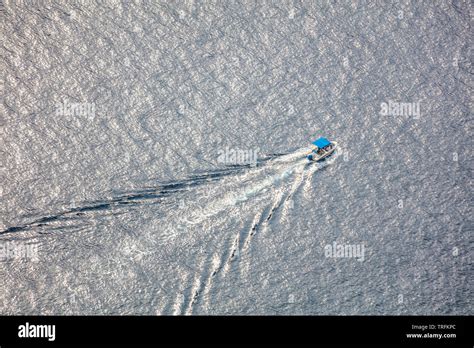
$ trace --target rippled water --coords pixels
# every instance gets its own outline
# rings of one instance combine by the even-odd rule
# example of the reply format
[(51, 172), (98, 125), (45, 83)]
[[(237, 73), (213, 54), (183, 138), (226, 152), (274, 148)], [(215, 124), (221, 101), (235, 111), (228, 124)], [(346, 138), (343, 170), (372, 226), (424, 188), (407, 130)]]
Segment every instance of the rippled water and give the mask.
[[(50, 2), (40, 5), (7, 1), (0, 6), (3, 97), (0, 106), (0, 252), (0, 314), (472, 314), (470, 291), (472, 240), (472, 119), (470, 106), (472, 74), (470, 14), (473, 6), (469, 1), (421, 2), (330, 2), (326, 1), (266, 2), (241, 1), (209, 2)], [(307, 164), (303, 156), (310, 141), (325, 135), (340, 145), (331, 162)], [(364, 258), (327, 256), (326, 248), (335, 244), (364, 246)], [(234, 150), (256, 152), (259, 163), (236, 163), (219, 155)], [(382, 103), (419, 103), (420, 111), (382, 113)], [(77, 103), (85, 109), (68, 114), (63, 106)]]

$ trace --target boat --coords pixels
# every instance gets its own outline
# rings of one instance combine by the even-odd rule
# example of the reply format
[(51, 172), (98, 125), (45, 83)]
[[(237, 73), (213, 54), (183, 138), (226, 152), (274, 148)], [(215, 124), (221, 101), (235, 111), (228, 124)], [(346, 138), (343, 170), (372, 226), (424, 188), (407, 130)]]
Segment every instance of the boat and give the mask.
[(307, 160), (312, 161), (318, 162), (323, 160), (331, 155), (335, 151), (337, 144), (336, 142), (332, 142), (327, 139), (323, 137), (321, 137), (316, 140), (312, 142), (313, 148), (311, 152), (307, 154)]

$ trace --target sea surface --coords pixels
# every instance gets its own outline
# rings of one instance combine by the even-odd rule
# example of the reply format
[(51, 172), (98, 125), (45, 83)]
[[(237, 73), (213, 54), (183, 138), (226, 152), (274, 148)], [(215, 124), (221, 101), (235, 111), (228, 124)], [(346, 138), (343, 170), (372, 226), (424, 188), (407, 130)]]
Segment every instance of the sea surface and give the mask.
[[(0, 315), (22, 314), (281, 315), (473, 314), (472, 293), (473, 212), (472, 207), (472, 88), (473, 6), (471, 1), (315, 1), (0, 1), (0, 67), (2, 81), (0, 111)], [(308, 163), (305, 158), (311, 142), (322, 135), (337, 143), (337, 152), (322, 163)]]

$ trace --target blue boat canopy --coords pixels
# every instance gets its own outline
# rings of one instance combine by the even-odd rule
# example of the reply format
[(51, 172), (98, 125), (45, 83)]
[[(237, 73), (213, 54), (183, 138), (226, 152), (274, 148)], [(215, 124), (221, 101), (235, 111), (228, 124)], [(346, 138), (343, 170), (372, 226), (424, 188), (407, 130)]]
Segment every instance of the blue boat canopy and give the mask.
[(311, 143), (319, 148), (323, 148), (331, 144), (330, 141), (323, 137), (322, 137)]

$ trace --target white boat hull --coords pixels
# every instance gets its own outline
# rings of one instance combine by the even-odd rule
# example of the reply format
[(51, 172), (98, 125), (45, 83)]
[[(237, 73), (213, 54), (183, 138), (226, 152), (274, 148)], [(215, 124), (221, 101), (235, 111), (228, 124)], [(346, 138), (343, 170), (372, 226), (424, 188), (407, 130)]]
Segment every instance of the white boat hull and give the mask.
[(324, 153), (320, 155), (314, 152), (311, 152), (307, 155), (311, 154), (313, 158), (309, 161), (313, 161), (316, 162), (321, 161), (333, 154), (337, 147), (337, 141), (336, 143), (335, 141), (330, 143), (333, 145), (332, 148), (326, 151), (324, 151)]

